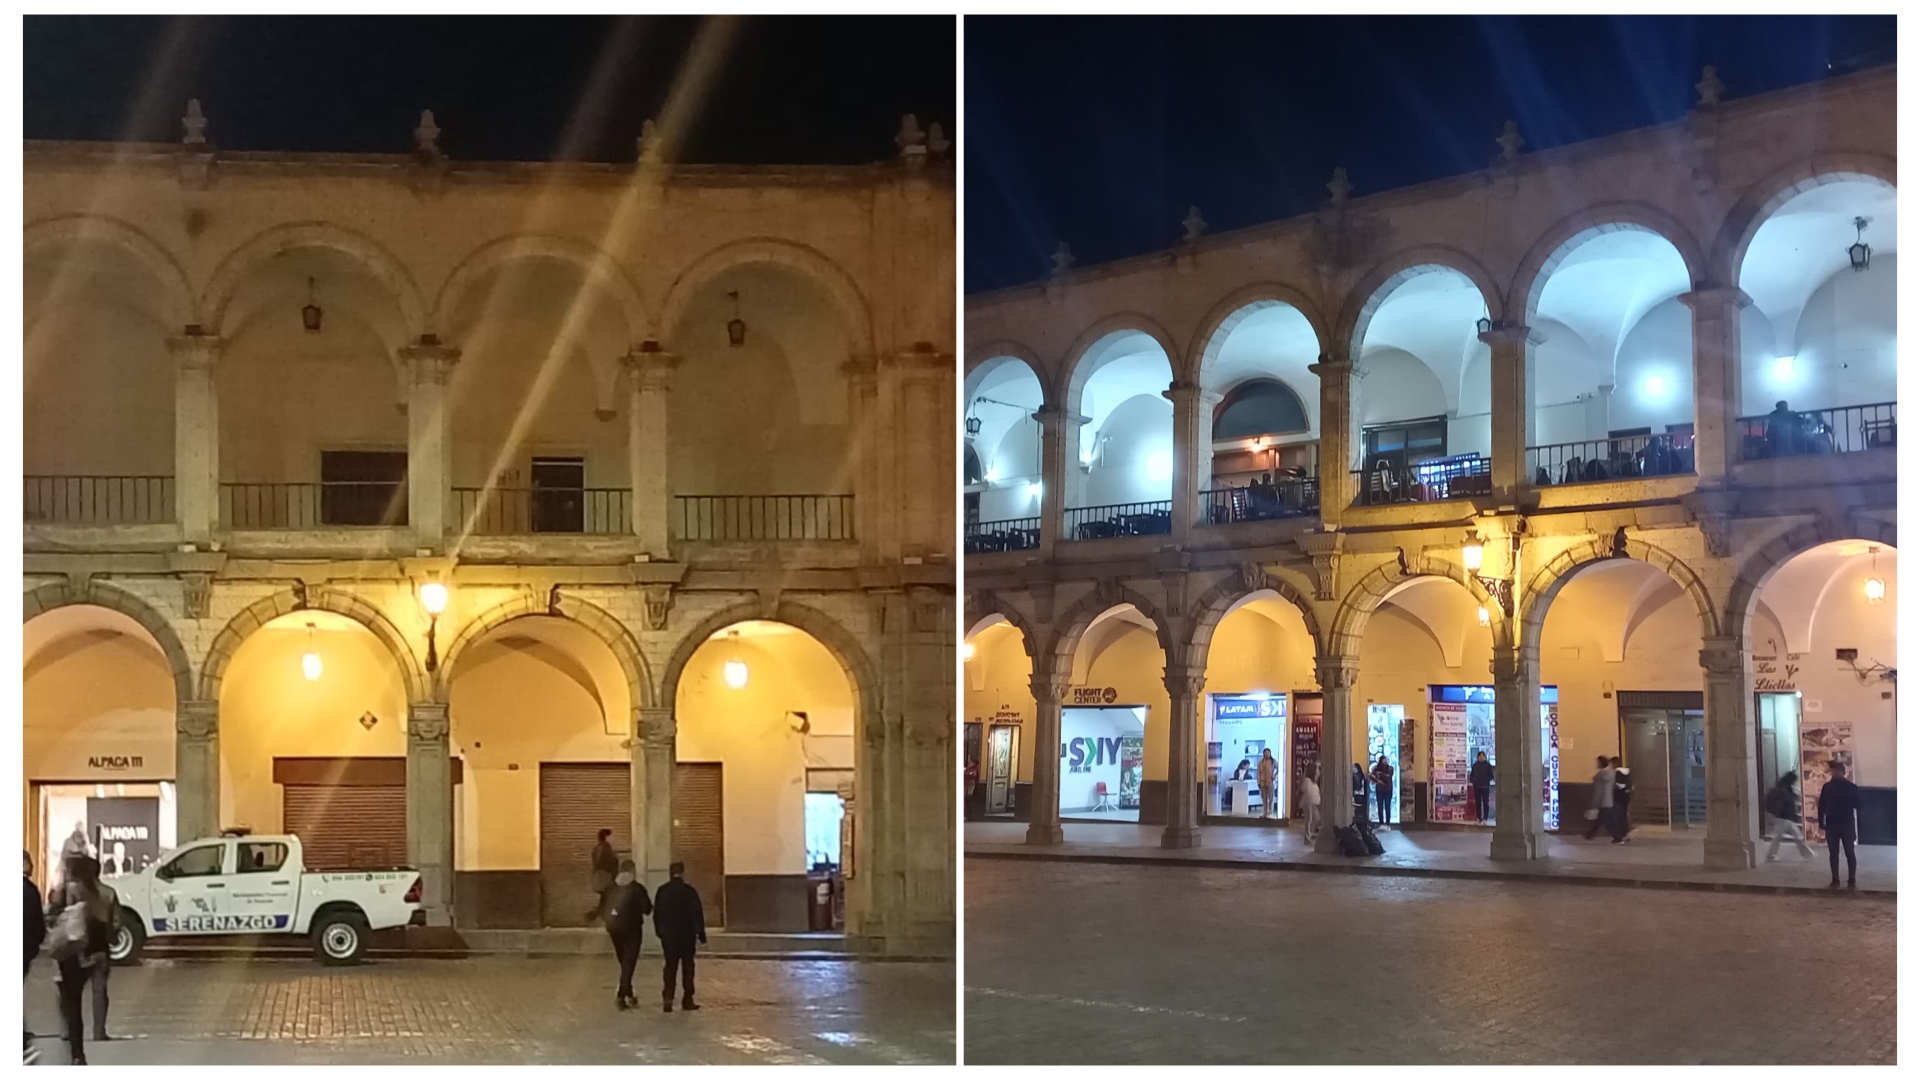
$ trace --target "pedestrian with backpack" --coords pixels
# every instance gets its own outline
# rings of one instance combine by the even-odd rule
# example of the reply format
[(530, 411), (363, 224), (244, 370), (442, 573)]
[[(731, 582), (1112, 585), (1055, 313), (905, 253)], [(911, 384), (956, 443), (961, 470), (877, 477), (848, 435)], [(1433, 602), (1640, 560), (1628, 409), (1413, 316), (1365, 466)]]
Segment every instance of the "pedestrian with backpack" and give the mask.
[(1770, 820), (1771, 843), (1766, 862), (1776, 862), (1782, 839), (1791, 839), (1800, 851), (1804, 859), (1811, 859), (1812, 851), (1805, 841), (1802, 822), (1803, 814), (1801, 797), (1797, 791), (1797, 772), (1789, 771), (1781, 776), (1765, 797), (1764, 808)]
[(1586, 812), (1588, 826), (1584, 834), (1586, 840), (1593, 840), (1602, 826), (1612, 829), (1612, 811), (1614, 796), (1614, 779), (1607, 755), (1600, 755), (1597, 759), (1598, 766), (1592, 782), (1592, 803)]
[(111, 934), (111, 908), (99, 889), (99, 863), (88, 855), (70, 859), (63, 883), (50, 905), (51, 930), (48, 937), (48, 949), (58, 965), (57, 983), (60, 1009), (65, 1024), (71, 1064), (86, 1065), (83, 999), (89, 985), (91, 968), (106, 963)]

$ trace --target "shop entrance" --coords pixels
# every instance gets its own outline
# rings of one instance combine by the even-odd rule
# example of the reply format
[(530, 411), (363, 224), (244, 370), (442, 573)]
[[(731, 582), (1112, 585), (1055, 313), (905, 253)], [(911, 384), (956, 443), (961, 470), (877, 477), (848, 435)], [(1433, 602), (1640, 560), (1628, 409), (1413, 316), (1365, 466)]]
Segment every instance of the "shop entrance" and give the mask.
[(1366, 767), (1370, 777), (1373, 766), (1384, 756), (1397, 770), (1386, 821), (1380, 821), (1376, 790), (1369, 784), (1370, 818), (1377, 824), (1396, 824), (1402, 822), (1402, 779), (1412, 765), (1410, 754), (1403, 754), (1402, 733), (1405, 728), (1405, 710), (1403, 705), (1368, 705), (1368, 749)]
[[(543, 763), (539, 766), (539, 828), (542, 925), (557, 927), (585, 926), (598, 900), (592, 890), (591, 854), (599, 829), (612, 829), (611, 844), (622, 859), (632, 857), (630, 764), (626, 763)], [(685, 879), (700, 891), (709, 926), (725, 925), (725, 884), (722, 768), (719, 763), (676, 763), (673, 784), (672, 860), (685, 863)]]
[(1138, 822), (1144, 765), (1145, 706), (1067, 707), (1062, 709), (1060, 812), (1063, 819)]
[(1668, 702), (1657, 705), (1637, 701), (1631, 692), (1620, 693), (1622, 761), (1632, 772), (1636, 791), (1629, 812), (1635, 825), (1665, 825), (1678, 830), (1706, 824), (1706, 791), (1703, 711), (1697, 706), (1700, 695), (1660, 694), (1660, 698), (1691, 697), (1694, 702)]
[[(1763, 692), (1756, 695), (1759, 736), (1757, 751), (1759, 791), (1763, 793), (1774, 785), (1785, 772), (1801, 770), (1801, 736), (1802, 700), (1800, 692)], [(1763, 838), (1771, 838), (1771, 824), (1767, 815), (1762, 814)], [(1808, 792), (1807, 778), (1802, 776), (1798, 788), (1804, 795)]]
[(35, 845), (35, 874), (43, 889), (59, 878), (60, 854), (76, 834), (83, 837), (88, 853), (101, 861), (103, 875), (135, 874), (153, 864), (162, 854), (176, 846), (174, 785), (168, 781), (159, 783), (33, 784), (33, 808), (37, 815), (38, 837)]
[(991, 725), (988, 730), (984, 776), (986, 816), (1011, 815), (1014, 811), (1015, 784), (1014, 772), (1018, 754), (1019, 727), (1010, 725)]
[[(1286, 731), (1288, 710), (1286, 696), (1275, 694), (1209, 695), (1206, 774), (1208, 814), (1232, 817), (1284, 817), (1288, 799)], [(1268, 750), (1276, 760), (1276, 807), (1271, 810), (1264, 806), (1258, 780), (1261, 759)]]
[[(1489, 764), (1496, 765), (1494, 688), (1489, 685), (1434, 685), (1430, 688), (1430, 820), (1495, 824), (1498, 783), (1490, 785), (1486, 822), (1478, 822), (1470, 780), (1470, 769), (1484, 751)], [(1545, 829), (1559, 828), (1559, 771), (1558, 686), (1540, 687), (1543, 790), (1541, 794)]]

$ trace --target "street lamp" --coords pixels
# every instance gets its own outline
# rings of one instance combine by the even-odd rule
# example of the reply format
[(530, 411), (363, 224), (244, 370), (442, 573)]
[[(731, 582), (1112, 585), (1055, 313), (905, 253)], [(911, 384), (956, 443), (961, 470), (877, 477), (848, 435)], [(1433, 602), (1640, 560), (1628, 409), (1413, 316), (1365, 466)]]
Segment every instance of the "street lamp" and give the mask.
[(729, 687), (735, 690), (743, 689), (747, 685), (749, 673), (746, 663), (739, 658), (738, 650), (739, 630), (731, 630), (727, 636), (733, 648), (733, 655), (725, 662), (723, 670), (724, 679)]
[(1483, 565), (1484, 547), (1476, 532), (1470, 531), (1462, 548), (1462, 562), (1467, 571), (1477, 574)]
[(1864, 240), (1864, 230), (1869, 220), (1864, 217), (1855, 217), (1854, 222), (1857, 232), (1857, 239), (1855, 244), (1849, 246), (1848, 253), (1852, 269), (1856, 272), (1863, 272), (1869, 268), (1871, 253), (1871, 248)]
[(304, 676), (308, 681), (316, 681), (321, 678), (323, 671), (323, 663), (314, 645), (314, 636), (315, 626), (314, 622), (308, 622), (306, 626), (308, 639), (308, 647), (301, 660), (301, 665)]
[(1877, 574), (1877, 558), (1878, 546), (1869, 548), (1873, 560), (1872, 571), (1866, 580), (1864, 590), (1867, 601), (1870, 605), (1879, 605), (1885, 602), (1886, 590), (1886, 581)]
[(739, 312), (739, 291), (730, 291), (729, 295), (733, 302), (734, 315), (726, 324), (728, 337), (730, 346), (736, 348), (744, 346), (747, 327)]
[(449, 598), (449, 592), (446, 585), (436, 580), (429, 580), (421, 585), (418, 592), (420, 603), (429, 615), (428, 650), (425, 666), (428, 672), (438, 671), (439, 661), (437, 653), (437, 620), (446, 609)]
[(975, 652), (975, 647), (973, 643), (969, 641), (962, 644), (962, 654), (963, 662), (969, 662), (974, 658)]
[(308, 302), (302, 309), (302, 318), (304, 329), (310, 333), (317, 333), (321, 330), (323, 315), (323, 310), (317, 303), (315, 296), (315, 278), (309, 277), (309, 295)]

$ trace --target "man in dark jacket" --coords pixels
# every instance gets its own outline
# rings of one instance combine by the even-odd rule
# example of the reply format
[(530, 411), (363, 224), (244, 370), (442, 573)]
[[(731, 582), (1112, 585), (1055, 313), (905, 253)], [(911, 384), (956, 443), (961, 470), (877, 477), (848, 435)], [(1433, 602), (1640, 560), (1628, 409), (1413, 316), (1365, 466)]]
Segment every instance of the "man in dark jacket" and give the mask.
[(1631, 829), (1630, 806), (1634, 788), (1630, 770), (1623, 766), (1621, 757), (1615, 756), (1609, 760), (1614, 772), (1613, 842), (1617, 844), (1628, 842)]
[[(25, 928), (23, 978), (30, 973), (31, 965), (43, 946), (48, 930), (42, 896), (32, 877), (33, 864), (30, 852), (23, 851), (24, 881), (23, 907), (25, 918)], [(34, 1035), (27, 1029), (24, 1033), (24, 1062), (31, 1065), (38, 1059), (38, 1052), (34, 1044)]]
[(1476, 753), (1476, 759), (1469, 771), (1469, 783), (1474, 797), (1476, 821), (1483, 824), (1488, 821), (1491, 811), (1491, 788), (1494, 781), (1494, 769), (1483, 750)]
[(590, 854), (590, 885), (598, 900), (597, 905), (586, 915), (586, 921), (590, 923), (603, 919), (607, 908), (608, 896), (619, 868), (619, 859), (610, 841), (612, 830), (603, 828), (597, 833), (597, 840)]
[(632, 978), (641, 950), (645, 918), (653, 909), (644, 886), (637, 880), (635, 863), (630, 859), (619, 862), (617, 877), (607, 895), (606, 926), (614, 947), (620, 967), (620, 974), (616, 1002), (619, 1009), (626, 1010), (638, 1003), (632, 985)]
[(670, 865), (670, 880), (660, 886), (654, 900), (654, 926), (664, 954), (663, 1012), (672, 1012), (677, 970), (683, 974), (682, 1009), (695, 1012), (699, 1007), (695, 1002), (695, 943), (706, 944), (707, 938), (702, 905), (698, 892), (684, 880), (684, 863), (675, 862)]
[(1832, 760), (1829, 764), (1831, 777), (1820, 793), (1818, 801), (1818, 824), (1825, 834), (1829, 850), (1831, 876), (1830, 888), (1839, 888), (1839, 863), (1841, 850), (1844, 846), (1848, 872), (1847, 888), (1856, 889), (1856, 864), (1855, 845), (1858, 833), (1857, 819), (1861, 804), (1858, 787), (1847, 778), (1845, 764)]

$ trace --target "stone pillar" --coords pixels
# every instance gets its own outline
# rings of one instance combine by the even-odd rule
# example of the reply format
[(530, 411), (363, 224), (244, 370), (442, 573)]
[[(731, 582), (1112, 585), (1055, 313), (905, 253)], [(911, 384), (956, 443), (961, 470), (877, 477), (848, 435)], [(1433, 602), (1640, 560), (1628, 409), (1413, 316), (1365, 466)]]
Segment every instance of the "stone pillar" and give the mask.
[(1315, 671), (1323, 696), (1323, 712), (1320, 739), (1321, 830), (1316, 843), (1316, 852), (1338, 854), (1335, 828), (1353, 824), (1354, 819), (1351, 780), (1353, 753), (1353, 688), (1358, 672), (1358, 657), (1336, 657), (1317, 658)]
[[(1062, 704), (1069, 680), (1068, 675), (1053, 675), (1036, 671), (1030, 678), (1030, 685), (1035, 701), (1035, 723), (1033, 735), (1033, 776), (1031, 804), (1026, 842), (1031, 845), (1051, 845), (1063, 842), (1059, 807), (1062, 727)], [(1036, 664), (1045, 663), (1048, 657), (1037, 657)]]
[(1320, 518), (1324, 523), (1337, 524), (1342, 511), (1352, 503), (1357, 495), (1351, 472), (1354, 441), (1351, 401), (1352, 365), (1350, 359), (1322, 355), (1319, 362), (1308, 367), (1320, 380), (1320, 440), (1318, 469), (1320, 497)]
[(1201, 847), (1199, 820), (1198, 709), (1204, 682), (1204, 672), (1169, 667), (1164, 677), (1170, 700), (1167, 796), (1167, 821), (1160, 844), (1164, 849)]
[(1176, 542), (1184, 545), (1193, 525), (1205, 520), (1199, 494), (1211, 486), (1212, 430), (1213, 408), (1221, 400), (1219, 395), (1205, 392), (1193, 383), (1177, 382), (1162, 394), (1174, 404), (1174, 427), (1171, 525)]
[(408, 421), (409, 427), (408, 480), (409, 520), (419, 547), (443, 552), (447, 546), (447, 513), (451, 491), (452, 432), (449, 381), (460, 356), (459, 350), (423, 338), (420, 343), (399, 350), (408, 371)]
[(1491, 483), (1495, 496), (1504, 501), (1515, 500), (1519, 486), (1528, 482), (1525, 465), (1525, 454), (1532, 411), (1528, 375), (1528, 328), (1523, 325), (1504, 325), (1477, 335), (1491, 349)]
[(634, 861), (650, 894), (669, 878), (668, 869), (673, 860), (672, 839), (673, 788), (677, 728), (672, 708), (644, 707), (633, 709), (634, 734), (627, 744), (630, 753), (631, 829)]
[(654, 560), (670, 559), (669, 523), (673, 505), (668, 479), (669, 411), (671, 374), (680, 361), (677, 355), (644, 348), (621, 357), (629, 383), (628, 440), (631, 527), (643, 550)]
[(890, 446), (897, 449), (883, 460), (894, 474), (897, 495), (887, 504), (901, 531), (901, 556), (922, 558), (952, 552), (954, 525), (955, 442), (952, 431), (955, 358), (950, 354), (935, 351), (928, 342), (896, 354), (891, 365), (897, 388), (894, 395), (896, 415)]
[(176, 717), (175, 781), (176, 793), (176, 836), (179, 843), (216, 835), (220, 830), (220, 771), (217, 703), (210, 701), (185, 701), (178, 703)]
[(1064, 409), (1048, 406), (1036, 412), (1033, 417), (1041, 424), (1042, 452), (1042, 482), (1040, 536), (1040, 556), (1043, 561), (1050, 559), (1054, 544), (1063, 537), (1064, 515), (1069, 493), (1069, 471), (1079, 468), (1079, 446), (1080, 426), (1085, 420)]
[(1745, 643), (1740, 637), (1706, 638), (1699, 658), (1705, 673), (1704, 711), (1707, 764), (1707, 834), (1704, 862), (1713, 869), (1746, 869), (1755, 865), (1755, 841), (1758, 825), (1755, 786), (1756, 740), (1751, 662)]
[(176, 514), (186, 542), (205, 547), (219, 525), (219, 468), (218, 405), (214, 371), (225, 342), (214, 336), (191, 333), (169, 338), (167, 344), (176, 362), (174, 495)]
[(849, 444), (852, 457), (852, 491), (856, 494), (852, 525), (864, 559), (885, 562), (885, 552), (893, 550), (882, 534), (884, 529), (893, 527), (891, 515), (885, 512), (893, 505), (891, 490), (892, 476), (877, 466), (874, 447), (880, 435), (879, 426), (893, 422), (880, 399), (877, 359), (870, 354), (853, 354), (839, 367), (847, 382), (848, 399)]
[(1497, 860), (1528, 860), (1546, 857), (1544, 802), (1544, 773), (1540, 694), (1540, 669), (1537, 646), (1516, 648), (1497, 645), (1494, 652), (1496, 821), (1490, 856)]
[(409, 703), (408, 712), (406, 772), (407, 852), (410, 864), (421, 873), (423, 902), (429, 926), (447, 926), (452, 924), (454, 854), (453, 849), (453, 794), (449, 714), (445, 702)]
[(1740, 442), (1737, 421), (1741, 411), (1743, 398), (1739, 325), (1740, 311), (1753, 301), (1739, 288), (1717, 287), (1699, 289), (1678, 298), (1693, 311), (1693, 385), (1695, 412), (1695, 471), (1703, 487), (1724, 485), (1732, 467), (1739, 459)]

